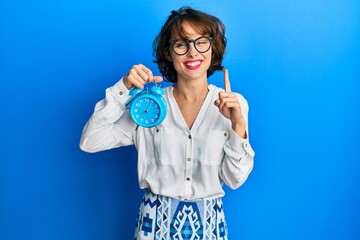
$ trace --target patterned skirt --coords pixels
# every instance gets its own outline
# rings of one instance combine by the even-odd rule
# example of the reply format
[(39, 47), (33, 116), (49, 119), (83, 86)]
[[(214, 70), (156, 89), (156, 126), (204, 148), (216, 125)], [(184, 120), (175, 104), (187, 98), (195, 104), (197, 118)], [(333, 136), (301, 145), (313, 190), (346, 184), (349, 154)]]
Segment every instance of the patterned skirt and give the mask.
[(227, 228), (223, 208), (223, 204), (221, 198), (193, 201), (184, 201), (172, 198), (154, 194), (150, 191), (146, 191), (141, 203), (136, 223), (135, 240), (168, 240), (172, 239), (181, 240), (210, 240), (219, 239), (224, 240), (228, 239)]

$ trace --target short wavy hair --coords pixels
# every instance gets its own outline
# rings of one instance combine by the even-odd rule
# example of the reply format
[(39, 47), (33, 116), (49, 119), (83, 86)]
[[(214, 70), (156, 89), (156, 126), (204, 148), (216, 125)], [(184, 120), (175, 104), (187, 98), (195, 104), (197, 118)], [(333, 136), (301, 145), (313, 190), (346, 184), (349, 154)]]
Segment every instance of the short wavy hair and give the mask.
[(172, 62), (168, 60), (167, 56), (169, 55), (170, 47), (169, 43), (172, 35), (178, 35), (183, 38), (186, 38), (181, 24), (185, 21), (192, 25), (200, 34), (212, 36), (212, 58), (210, 66), (207, 72), (207, 76), (209, 77), (217, 70), (223, 70), (222, 62), (226, 48), (225, 27), (221, 20), (216, 17), (189, 7), (183, 7), (176, 11), (173, 10), (158, 34), (153, 43), (153, 54), (155, 58), (154, 62), (158, 64), (159, 71), (164, 76), (165, 80), (173, 83), (177, 83), (177, 73)]

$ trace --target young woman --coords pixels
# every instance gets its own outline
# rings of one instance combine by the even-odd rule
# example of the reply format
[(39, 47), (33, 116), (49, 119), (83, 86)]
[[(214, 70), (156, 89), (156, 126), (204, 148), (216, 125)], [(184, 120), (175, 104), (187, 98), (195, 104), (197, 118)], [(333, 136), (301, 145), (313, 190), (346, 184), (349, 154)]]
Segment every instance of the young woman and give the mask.
[(153, 128), (138, 127), (131, 119), (126, 104), (130, 98), (129, 91), (133, 88), (143, 88), (145, 84), (151, 81), (162, 81), (162, 76), (154, 76), (151, 70), (142, 64), (134, 65), (120, 81), (106, 90), (106, 97), (96, 104), (94, 112), (84, 128), (80, 145), (81, 149), (87, 152), (94, 152), (134, 144), (138, 151), (138, 175), (140, 187), (147, 190), (141, 203), (136, 225), (135, 239), (227, 239), (228, 233), (221, 197), (225, 195), (222, 187), (223, 183), (234, 189), (243, 184), (252, 170), (254, 153), (249, 143), (247, 118), (248, 114), (248, 105), (244, 97), (237, 93), (231, 92), (227, 71), (224, 69), (224, 78), (225, 90), (208, 83), (208, 78), (217, 70), (223, 70), (222, 61), (226, 46), (225, 27), (219, 19), (206, 13), (186, 7), (171, 13), (153, 44), (156, 62), (163, 77), (174, 84), (166, 88), (164, 97), (168, 107), (167, 116), (161, 124)]

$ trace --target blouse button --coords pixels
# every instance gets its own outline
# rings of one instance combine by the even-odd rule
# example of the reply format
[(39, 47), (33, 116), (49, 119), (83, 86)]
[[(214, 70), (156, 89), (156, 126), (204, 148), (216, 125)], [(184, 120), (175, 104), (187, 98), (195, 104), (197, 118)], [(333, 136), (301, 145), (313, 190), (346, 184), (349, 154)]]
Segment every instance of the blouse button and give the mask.
[(187, 161), (190, 162), (191, 160), (191, 158), (187, 158)]
[(225, 138), (227, 135), (226, 131), (224, 134)]
[(188, 135), (188, 139), (191, 139), (192, 138), (191, 135)]
[(123, 91), (119, 91), (119, 95), (123, 95)]
[(156, 130), (156, 132), (159, 132), (160, 131), (157, 127)]
[(185, 179), (188, 181), (190, 181), (190, 178), (188, 177)]

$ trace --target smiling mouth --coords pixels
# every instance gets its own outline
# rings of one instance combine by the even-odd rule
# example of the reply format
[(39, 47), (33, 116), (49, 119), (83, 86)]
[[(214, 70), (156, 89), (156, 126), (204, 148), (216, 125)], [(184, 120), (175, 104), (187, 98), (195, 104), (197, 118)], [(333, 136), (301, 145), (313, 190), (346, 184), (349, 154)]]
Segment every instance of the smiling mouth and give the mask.
[(201, 62), (200, 60), (198, 61), (185, 62), (185, 66), (190, 69), (197, 69), (199, 66), (200, 68)]

